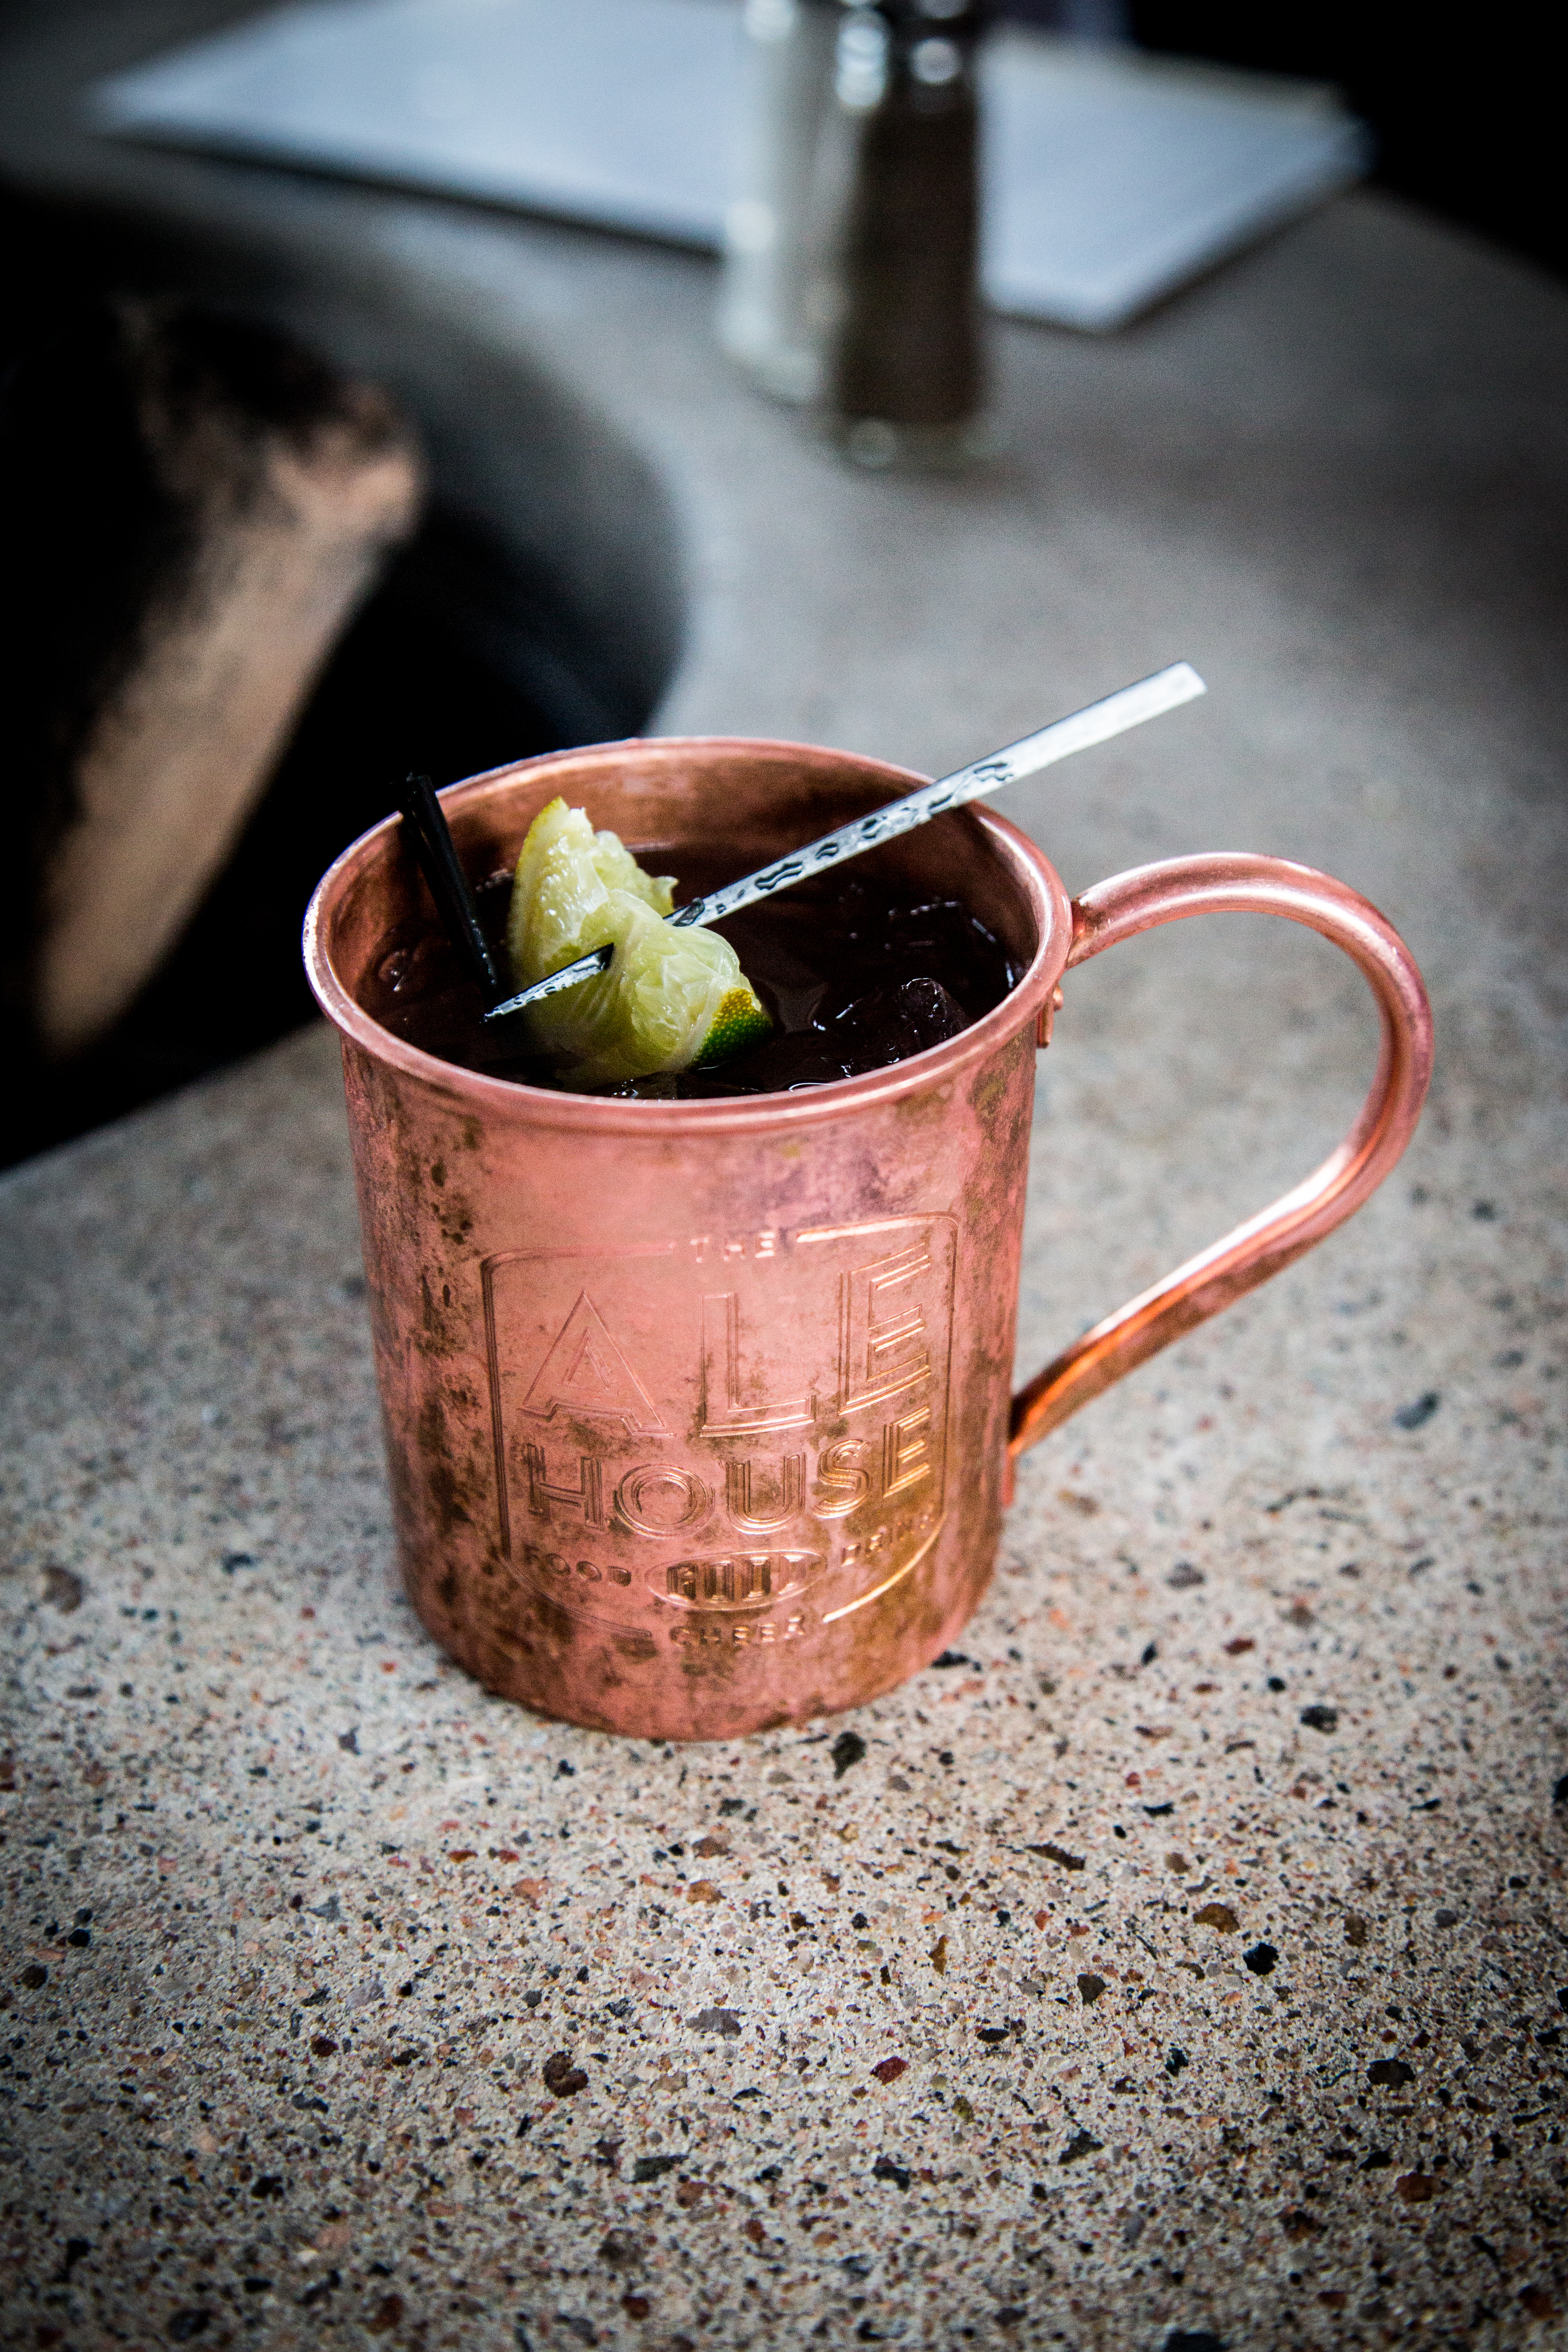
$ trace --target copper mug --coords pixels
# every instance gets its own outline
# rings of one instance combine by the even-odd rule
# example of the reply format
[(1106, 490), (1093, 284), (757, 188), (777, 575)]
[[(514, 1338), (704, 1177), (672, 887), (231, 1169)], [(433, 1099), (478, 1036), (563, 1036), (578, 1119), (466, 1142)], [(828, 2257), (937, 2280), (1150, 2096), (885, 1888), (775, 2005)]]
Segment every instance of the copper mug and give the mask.
[[(1218, 855), (1173, 859), (1114, 877), (1073, 901), (1037, 845), (987, 809), (947, 814), (875, 856), (920, 885), (963, 896), (1003, 940), (1023, 977), (1004, 1002), (954, 1039), (870, 1075), (773, 1097), (663, 1102), (579, 1096), (514, 1085), (449, 1065), (388, 1034), (360, 1001), (400, 926), (433, 916), (395, 819), (364, 835), (329, 870), (312, 901), (304, 935), (311, 986), (340, 1032), (402, 1568), (414, 1605), (434, 1636), (484, 1685), (551, 1717), (638, 1737), (718, 1740), (865, 1703), (922, 1668), (957, 1635), (988, 1583), (1016, 1456), (1116, 1379), (1293, 1260), (1353, 1212), (1393, 1169), (1415, 1125), (1431, 1067), (1430, 1009), (1412, 956), (1379, 912), (1342, 883), (1273, 856)], [(1036, 1064), (1066, 971), (1142, 929), (1209, 911), (1275, 912), (1342, 946), (1368, 977), (1382, 1015), (1381, 1057), (1366, 1104), (1340, 1149), (1297, 1189), (1078, 1340), (1016, 1397), (1009, 1396)], [(741, 873), (910, 789), (919, 779), (877, 761), (771, 741), (669, 739), (605, 745), (533, 759), (448, 788), (442, 800), (466, 868), (478, 877), (512, 861), (533, 814), (557, 793), (675, 872), (681, 842), (724, 842)]]

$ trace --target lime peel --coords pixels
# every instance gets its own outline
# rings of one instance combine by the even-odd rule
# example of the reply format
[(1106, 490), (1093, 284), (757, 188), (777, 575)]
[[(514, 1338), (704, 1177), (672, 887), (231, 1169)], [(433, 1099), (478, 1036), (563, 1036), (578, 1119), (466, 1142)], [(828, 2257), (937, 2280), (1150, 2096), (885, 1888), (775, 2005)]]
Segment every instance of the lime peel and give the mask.
[(612, 944), (615, 953), (607, 971), (540, 1003), (526, 1014), (537, 1047), (566, 1063), (557, 1081), (569, 1089), (587, 1091), (659, 1073), (715, 1066), (770, 1034), (772, 1023), (728, 941), (700, 927), (672, 929), (663, 919), (673, 908), (674, 877), (648, 876), (613, 832), (594, 830), (584, 812), (556, 797), (539, 813), (530, 828), (517, 863), (507, 942), (515, 984), (525, 988), (600, 945)]

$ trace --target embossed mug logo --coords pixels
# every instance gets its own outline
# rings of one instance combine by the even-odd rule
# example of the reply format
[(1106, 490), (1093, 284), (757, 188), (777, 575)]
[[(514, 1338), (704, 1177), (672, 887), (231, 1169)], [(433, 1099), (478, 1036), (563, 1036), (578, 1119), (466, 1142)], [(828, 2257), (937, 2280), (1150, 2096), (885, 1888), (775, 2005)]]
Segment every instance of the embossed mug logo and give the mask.
[[(733, 1239), (700, 1236), (637, 1250), (498, 1254), (483, 1265), (501, 1556), (512, 1571), (575, 1613), (623, 1627), (661, 1621), (666, 1639), (748, 1642), (793, 1637), (808, 1622), (797, 1598), (811, 1589), (813, 1613), (827, 1623), (868, 1603), (912, 1571), (935, 1539), (944, 1509), (955, 1233), (951, 1216), (932, 1215), (792, 1233), (771, 1229)], [(737, 1620), (699, 1635), (693, 1618)]]
[(648, 1570), (646, 1581), (654, 1597), (700, 1610), (734, 1611), (768, 1605), (797, 1591), (821, 1575), (827, 1564), (826, 1554), (800, 1549), (710, 1556), (671, 1562)]

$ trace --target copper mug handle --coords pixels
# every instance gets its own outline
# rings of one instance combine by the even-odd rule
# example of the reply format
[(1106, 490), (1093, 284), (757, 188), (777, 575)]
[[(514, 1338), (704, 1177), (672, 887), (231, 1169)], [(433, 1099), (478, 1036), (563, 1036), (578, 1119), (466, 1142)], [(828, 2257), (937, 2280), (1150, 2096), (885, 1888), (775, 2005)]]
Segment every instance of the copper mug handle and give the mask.
[(1094, 1327), (1054, 1360), (1012, 1401), (1005, 1485), (1010, 1502), (1017, 1456), (1122, 1376), (1298, 1258), (1356, 1211), (1392, 1171), (1414, 1132), (1429, 1082), (1433, 1046), (1431, 1009), (1419, 971), (1405, 943), (1377, 909), (1350, 887), (1313, 869), (1265, 855), (1217, 854), (1173, 859), (1133, 869), (1099, 884), (1074, 901), (1069, 969), (1142, 930), (1188, 916), (1222, 912), (1270, 913), (1306, 925), (1335, 942), (1358, 964), (1372, 987), (1383, 1024), (1377, 1068), (1366, 1100), (1346, 1138), (1321, 1166), (1288, 1193)]

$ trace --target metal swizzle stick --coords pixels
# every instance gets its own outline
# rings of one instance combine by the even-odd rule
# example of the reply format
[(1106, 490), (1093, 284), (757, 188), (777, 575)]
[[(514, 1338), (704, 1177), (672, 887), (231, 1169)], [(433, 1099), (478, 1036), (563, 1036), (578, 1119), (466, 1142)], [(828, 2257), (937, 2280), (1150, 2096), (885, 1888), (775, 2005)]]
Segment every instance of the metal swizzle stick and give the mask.
[(915, 828), (938, 814), (988, 795), (1083, 750), (1110, 739), (1205, 693), (1205, 683), (1184, 661), (1102, 699), (943, 778), (932, 782), (750, 875), (684, 906), (667, 919), (674, 928), (710, 924), (803, 878)]
[[(768, 896), (917, 827), (941, 813), (965, 805), (1181, 706), (1206, 692), (1205, 682), (1184, 660), (1166, 667), (942, 778), (934, 781), (738, 880), (685, 905), (665, 919), (674, 928), (707, 926)], [(521, 1010), (542, 998), (605, 970), (609, 951), (600, 948), (494, 1006), (485, 1016), (489, 1021)]]

